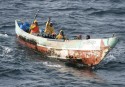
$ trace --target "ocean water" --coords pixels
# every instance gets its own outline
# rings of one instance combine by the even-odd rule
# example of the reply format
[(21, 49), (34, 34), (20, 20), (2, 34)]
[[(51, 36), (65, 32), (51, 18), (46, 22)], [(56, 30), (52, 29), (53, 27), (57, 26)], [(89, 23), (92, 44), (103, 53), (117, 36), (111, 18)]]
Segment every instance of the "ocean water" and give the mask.
[[(125, 87), (125, 1), (123, 0), (0, 0), (0, 57), (0, 87)], [(39, 23), (41, 29), (45, 29), (45, 23), (50, 16), (53, 23), (57, 33), (60, 29), (63, 29), (65, 33), (68, 37), (72, 37), (79, 34), (82, 34), (83, 38), (87, 35), (91, 35), (91, 38), (100, 38), (111, 37), (113, 33), (119, 38), (119, 42), (115, 47), (95, 69), (90, 69), (86, 67), (79, 68), (71, 65), (67, 65), (63, 62), (51, 59), (46, 58), (41, 54), (30, 49), (22, 45), (17, 41), (15, 31), (15, 26), (14, 22), (17, 18), (23, 21), (32, 22), (37, 11), (40, 10), (37, 19)]]

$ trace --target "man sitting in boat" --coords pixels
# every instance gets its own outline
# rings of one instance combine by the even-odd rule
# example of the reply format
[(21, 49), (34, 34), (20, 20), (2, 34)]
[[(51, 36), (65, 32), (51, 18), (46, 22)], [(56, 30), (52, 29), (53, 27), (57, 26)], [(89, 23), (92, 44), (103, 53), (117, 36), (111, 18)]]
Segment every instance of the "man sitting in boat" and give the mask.
[(90, 39), (90, 35), (87, 35), (86, 38), (87, 40)]
[(34, 20), (33, 24), (31, 24), (30, 29), (30, 34), (36, 35), (40, 35), (38, 34), (40, 33), (38, 24), (37, 20)]
[(82, 35), (79, 35), (74, 38), (74, 39), (81, 40), (82, 39)]
[(45, 36), (50, 37), (54, 34), (55, 34), (53, 25), (50, 21), (50, 16), (49, 19), (46, 24), (45, 31), (44, 29)]
[(56, 37), (56, 39), (66, 39), (66, 37), (64, 35), (63, 29), (62, 31), (61, 29), (59, 33)]

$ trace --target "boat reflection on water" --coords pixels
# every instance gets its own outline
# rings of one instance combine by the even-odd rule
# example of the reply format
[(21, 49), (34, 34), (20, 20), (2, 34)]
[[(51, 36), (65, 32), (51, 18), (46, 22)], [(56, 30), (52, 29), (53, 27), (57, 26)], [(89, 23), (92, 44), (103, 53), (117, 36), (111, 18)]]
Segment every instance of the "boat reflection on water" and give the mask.
[(66, 66), (64, 67), (59, 69), (60, 72), (63, 73), (67, 73), (63, 75), (65, 76), (63, 77), (62, 75), (62, 78), (65, 78), (66, 74), (69, 78), (70, 75), (70, 78), (74, 79), (74, 76), (76, 78), (77, 76), (78, 80), (79, 78), (81, 82), (82, 80), (82, 83), (89, 84), (93, 83), (94, 82), (101, 83), (105, 83), (105, 81), (102, 77), (101, 79), (101, 75), (100, 77), (97, 72), (95, 71), (97, 70), (93, 70), (89, 67), (84, 67), (80, 68), (76, 67), (78, 68), (74, 67), (76, 68), (72, 67), (68, 67)]

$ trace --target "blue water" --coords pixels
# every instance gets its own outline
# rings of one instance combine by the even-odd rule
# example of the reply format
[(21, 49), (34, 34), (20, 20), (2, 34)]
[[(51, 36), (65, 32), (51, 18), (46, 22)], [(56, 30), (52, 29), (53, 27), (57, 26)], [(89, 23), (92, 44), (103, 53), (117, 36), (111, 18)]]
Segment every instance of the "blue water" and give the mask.
[[(0, 57), (0, 87), (125, 87), (125, 36), (125, 0), (0, 0)], [(39, 53), (32, 50), (22, 45), (17, 41), (15, 31), (15, 26), (14, 22), (16, 18), (24, 21), (32, 22), (38, 9), (40, 10), (37, 19), (39, 23), (41, 29), (45, 29), (45, 23), (50, 16), (57, 32), (62, 28), (68, 37), (72, 37), (79, 34), (82, 34), (83, 38), (88, 34), (91, 35), (91, 38), (100, 38), (111, 37), (113, 33), (120, 39), (118, 44), (116, 46), (96, 68), (92, 70), (88, 68), (84, 67), (80, 68), (72, 66), (67, 65), (63, 62), (55, 60), (45, 58), (44, 56)]]

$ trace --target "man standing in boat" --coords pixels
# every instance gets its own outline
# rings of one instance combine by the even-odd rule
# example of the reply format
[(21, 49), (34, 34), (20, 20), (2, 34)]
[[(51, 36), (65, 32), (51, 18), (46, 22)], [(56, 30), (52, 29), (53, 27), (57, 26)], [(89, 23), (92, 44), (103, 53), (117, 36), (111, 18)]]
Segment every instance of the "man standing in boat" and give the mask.
[(31, 24), (30, 29), (30, 34), (36, 35), (40, 35), (38, 34), (40, 33), (38, 24), (37, 20), (34, 20), (33, 24)]
[(48, 35), (46, 36), (51, 37), (54, 33), (55, 35), (53, 24), (49, 21), (51, 20), (49, 16), (49, 19), (46, 24), (45, 30), (44, 31), (45, 35)]

